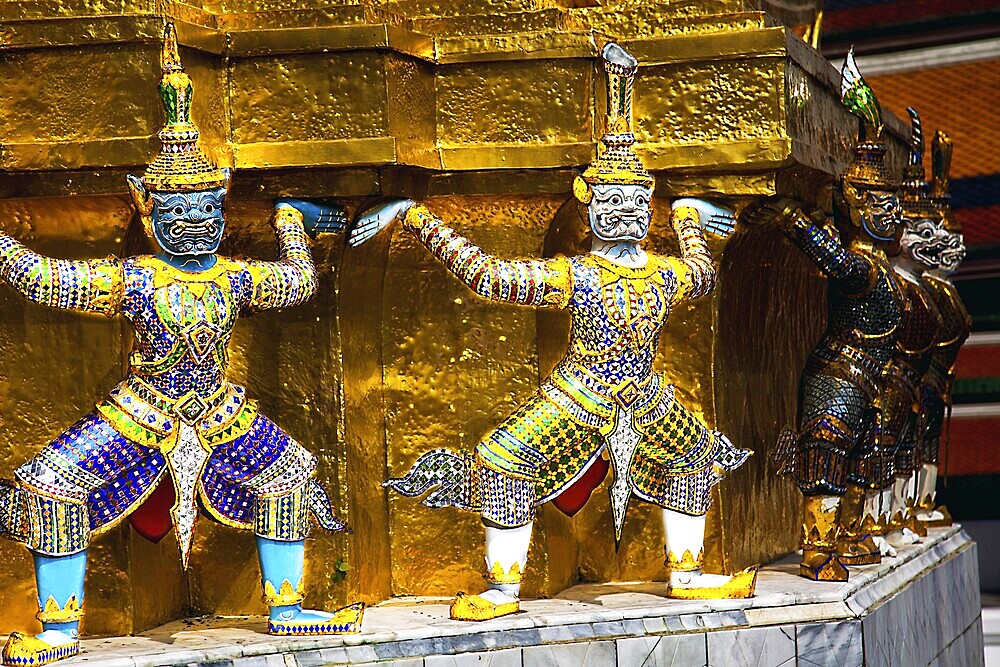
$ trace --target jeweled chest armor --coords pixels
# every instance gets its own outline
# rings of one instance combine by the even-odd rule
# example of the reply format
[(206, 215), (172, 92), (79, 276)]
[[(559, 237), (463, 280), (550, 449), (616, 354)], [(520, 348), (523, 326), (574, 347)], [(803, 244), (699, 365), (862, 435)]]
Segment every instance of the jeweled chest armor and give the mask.
[(201, 273), (189, 273), (177, 270), (154, 258), (144, 257), (127, 263), (125, 267), (125, 297), (123, 301), (123, 313), (135, 329), (135, 345), (131, 359), (131, 370), (158, 391), (171, 398), (179, 398), (193, 391), (204, 397), (214, 394), (224, 385), (228, 361), (227, 346), (239, 313), (238, 303), (239, 275), (228, 272), (229, 262), (221, 258), (214, 268)]
[(885, 361), (891, 356), (896, 335), (902, 316), (902, 299), (899, 287), (891, 269), (883, 258), (868, 255), (874, 267), (874, 278), (870, 286), (859, 293), (843, 292), (831, 279), (828, 297), (828, 335), (856, 347), (863, 348), (879, 361)]
[(654, 256), (650, 256), (647, 266), (639, 269), (629, 269), (595, 257), (584, 256), (571, 259), (574, 283), (574, 294), (569, 304), (572, 320), (569, 349), (562, 363), (581, 367), (610, 388), (630, 379), (641, 381), (651, 374), (660, 332), (667, 319), (677, 288), (676, 276)]

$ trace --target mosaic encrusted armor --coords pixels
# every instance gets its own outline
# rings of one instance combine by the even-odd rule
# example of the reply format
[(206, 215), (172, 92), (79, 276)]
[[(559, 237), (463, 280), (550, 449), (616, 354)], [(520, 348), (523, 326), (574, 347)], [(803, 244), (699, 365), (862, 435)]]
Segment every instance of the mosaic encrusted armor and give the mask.
[(940, 444), (946, 413), (952, 404), (951, 389), (955, 375), (955, 364), (959, 351), (971, 332), (972, 320), (954, 284), (946, 277), (935, 271), (928, 271), (923, 274), (921, 281), (939, 311), (941, 326), (928, 368), (920, 388), (922, 410), (926, 423), (923, 434), (924, 462), (938, 464), (940, 456)]
[(882, 374), (894, 351), (903, 310), (900, 289), (883, 252), (866, 244), (845, 248), (834, 233), (799, 214), (793, 220), (787, 234), (819, 268), (828, 279), (828, 325), (824, 336), (810, 354), (800, 382), (800, 405), (796, 441), (785, 467), (805, 494), (842, 495), (849, 480), (868, 487), (880, 474), (880, 397), (883, 385)]
[(52, 259), (38, 255), (6, 235), (0, 235), (0, 275), (29, 299), (53, 307), (124, 317), (133, 328), (135, 341), (127, 377), (89, 413), (16, 471), (17, 484), (3, 487), (9, 503), (7, 530), (38, 554), (67, 555), (86, 549), (91, 536), (106, 531), (129, 515), (169, 474), (177, 497), (172, 516), (185, 565), (199, 502), (215, 520), (274, 539), (299, 540), (308, 532), (310, 510), (332, 520), (325, 493), (310, 480), (316, 459), (258, 411), (257, 403), (246, 397), (244, 388), (227, 381), (228, 343), (238, 317), (255, 311), (293, 306), (309, 299), (315, 291), (315, 271), (298, 211), (280, 207), (274, 218), (280, 257), (276, 262), (219, 258), (213, 268), (196, 274), (179, 270), (152, 256), (76, 261)]
[[(594, 255), (536, 260), (503, 260), (490, 256), (417, 205), (408, 211), (403, 224), (455, 275), (483, 298), (525, 305), (568, 309), (573, 318), (568, 351), (534, 396), (482, 440), (469, 467), (471, 486), (445, 498), (427, 499), (440, 504), (457, 504), (481, 511), (484, 518), (500, 526), (520, 526), (532, 521), (536, 506), (553, 498), (575, 481), (607, 449), (616, 476), (611, 495), (621, 494), (623, 508), (632, 494), (663, 507), (693, 514), (704, 514), (710, 503), (710, 490), (726, 472), (742, 464), (751, 452), (735, 449), (724, 435), (709, 429), (675, 399), (673, 386), (653, 366), (659, 335), (671, 309), (684, 300), (704, 296), (714, 288), (716, 273), (694, 208), (677, 208), (673, 220), (681, 250), (680, 258), (649, 255), (648, 264), (638, 269), (626, 268)], [(608, 441), (622, 439), (618, 450), (632, 453), (619, 459)]]
[(881, 445), (879, 452), (884, 458), (875, 466), (881, 477), (871, 481), (880, 488), (888, 486), (893, 475), (907, 475), (917, 470), (922, 462), (922, 452), (919, 445), (924, 430), (920, 394), (921, 381), (930, 366), (941, 322), (937, 307), (923, 286), (909, 277), (896, 275), (903, 296), (904, 312), (898, 332), (895, 353), (886, 366), (884, 374), (884, 391), (882, 404), (885, 422), (881, 432)]

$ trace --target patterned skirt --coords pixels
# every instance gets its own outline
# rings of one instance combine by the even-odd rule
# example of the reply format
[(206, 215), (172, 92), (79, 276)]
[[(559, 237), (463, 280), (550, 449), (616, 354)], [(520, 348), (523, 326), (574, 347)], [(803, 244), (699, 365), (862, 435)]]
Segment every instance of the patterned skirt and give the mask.
[[(63, 433), (17, 470), (15, 474), (26, 495), (42, 501), (58, 501), (86, 507), (90, 534), (99, 534), (118, 524), (143, 503), (169, 473), (165, 453), (134, 442), (119, 433), (98, 411), (93, 411)], [(204, 508), (215, 520), (237, 528), (253, 530), (258, 499), (286, 495), (304, 487), (315, 469), (315, 458), (267, 418), (258, 414), (246, 433), (209, 451), (197, 475), (195, 490)]]
[[(662, 507), (694, 515), (705, 514), (711, 503), (711, 488), (723, 478), (724, 473), (741, 465), (752, 452), (734, 448), (724, 436), (707, 428), (698, 418), (675, 399), (663, 417), (648, 425), (634, 428), (641, 436), (627, 472), (632, 492), (638, 497)], [(538, 395), (518, 409), (476, 447), (477, 460), (480, 464), (505, 476), (533, 481), (538, 505), (551, 500), (579, 479), (587, 469), (606, 449), (606, 441), (599, 429), (574, 421), (566, 411), (543, 395)]]

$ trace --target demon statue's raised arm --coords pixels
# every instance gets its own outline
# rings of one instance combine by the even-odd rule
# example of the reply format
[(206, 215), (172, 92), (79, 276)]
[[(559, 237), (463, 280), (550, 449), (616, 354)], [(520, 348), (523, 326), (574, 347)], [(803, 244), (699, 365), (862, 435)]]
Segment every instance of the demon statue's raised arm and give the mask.
[(604, 476), (584, 475), (593, 466), (612, 466), (614, 478), (610, 491), (616, 542), (620, 537), (631, 496), (661, 506), (670, 579), (666, 594), (680, 598), (745, 597), (753, 594), (756, 568), (731, 576), (701, 574), (705, 521), (712, 487), (750, 455), (707, 426), (679, 403), (667, 378), (652, 369), (659, 336), (670, 311), (681, 301), (705, 296), (714, 288), (716, 272), (702, 228), (728, 233), (733, 223), (731, 213), (698, 200), (675, 201), (671, 218), (680, 245), (680, 257), (657, 256), (639, 247), (649, 228), (653, 178), (632, 151), (631, 96), (637, 61), (617, 44), (609, 44), (602, 50), (608, 83), (608, 118), (602, 153), (574, 183), (574, 195), (586, 206), (594, 243), (590, 254), (541, 260), (505, 260), (489, 255), (436, 218), (426, 207), (396, 200), (357, 221), (349, 242), (360, 243), (396, 219), (460, 280), (482, 297), (522, 305), (568, 309), (573, 320), (566, 356), (542, 383), (539, 392), (482, 439), (472, 456), (437, 449), (421, 456), (405, 476), (387, 482), (396, 491), (414, 497), (433, 490), (423, 503), (435, 507), (453, 505), (481, 513), (485, 526), (487, 591), (479, 595), (459, 594), (450, 608), (453, 619), (484, 620), (516, 611), (536, 508), (577, 484), (589, 484), (585, 498)]
[(168, 23), (164, 36), (160, 90), (168, 120), (159, 136), (164, 147), (142, 178), (129, 176), (128, 185), (143, 222), (160, 249), (155, 255), (78, 261), (51, 259), (34, 253), (9, 236), (0, 234), (0, 276), (26, 297), (45, 306), (124, 317), (136, 335), (127, 375), (97, 407), (15, 471), (16, 480), (0, 484), (0, 532), (25, 543), (34, 558), (42, 634), (33, 637), (14, 632), (2, 652), (5, 664), (38, 665), (78, 653), (87, 550), (91, 540), (131, 515), (162, 483), (171, 486), (175, 500), (169, 514), (186, 568), (199, 505), (219, 522), (256, 533), (265, 600), (270, 609), (269, 631), (276, 634), (312, 634), (357, 630), (363, 609), (359, 604), (332, 614), (302, 609), (304, 544), (312, 514), (325, 529), (342, 530), (324, 490), (312, 479), (317, 459), (260, 413), (243, 388), (227, 381), (228, 345), (237, 318), (254, 311), (295, 306), (311, 298), (315, 290), (315, 272), (306, 233), (342, 228), (342, 216), (306, 203), (279, 202), (272, 220), (278, 243), (278, 261), (234, 260), (216, 254), (225, 226), (224, 208), (230, 173), (211, 164), (198, 146), (198, 131), (189, 119), (193, 85), (180, 63), (173, 26)]

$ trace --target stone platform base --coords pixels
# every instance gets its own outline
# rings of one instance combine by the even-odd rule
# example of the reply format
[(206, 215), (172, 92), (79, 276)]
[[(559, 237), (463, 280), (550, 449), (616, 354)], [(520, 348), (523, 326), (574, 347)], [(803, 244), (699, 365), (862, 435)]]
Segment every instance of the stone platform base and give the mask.
[(700, 665), (772, 667), (782, 665), (983, 666), (983, 643), (975, 545), (958, 526), (932, 530), (928, 538), (878, 565), (851, 569), (851, 580), (845, 584), (809, 582), (797, 576), (797, 559), (793, 556), (761, 569), (756, 598), (738, 601), (684, 602), (664, 598), (662, 583), (619, 583), (577, 585), (552, 599), (526, 601), (520, 614), (477, 624), (450, 621), (445, 599), (393, 598), (367, 611), (362, 635), (282, 639), (266, 636), (262, 618), (201, 618), (171, 623), (136, 637), (85, 640), (82, 655), (58, 664), (68, 667), (151, 667), (181, 665), (204, 667), (318, 667), (322, 665), (371, 664), (411, 667), (479, 666), (506, 667), (565, 665), (573, 667)]

